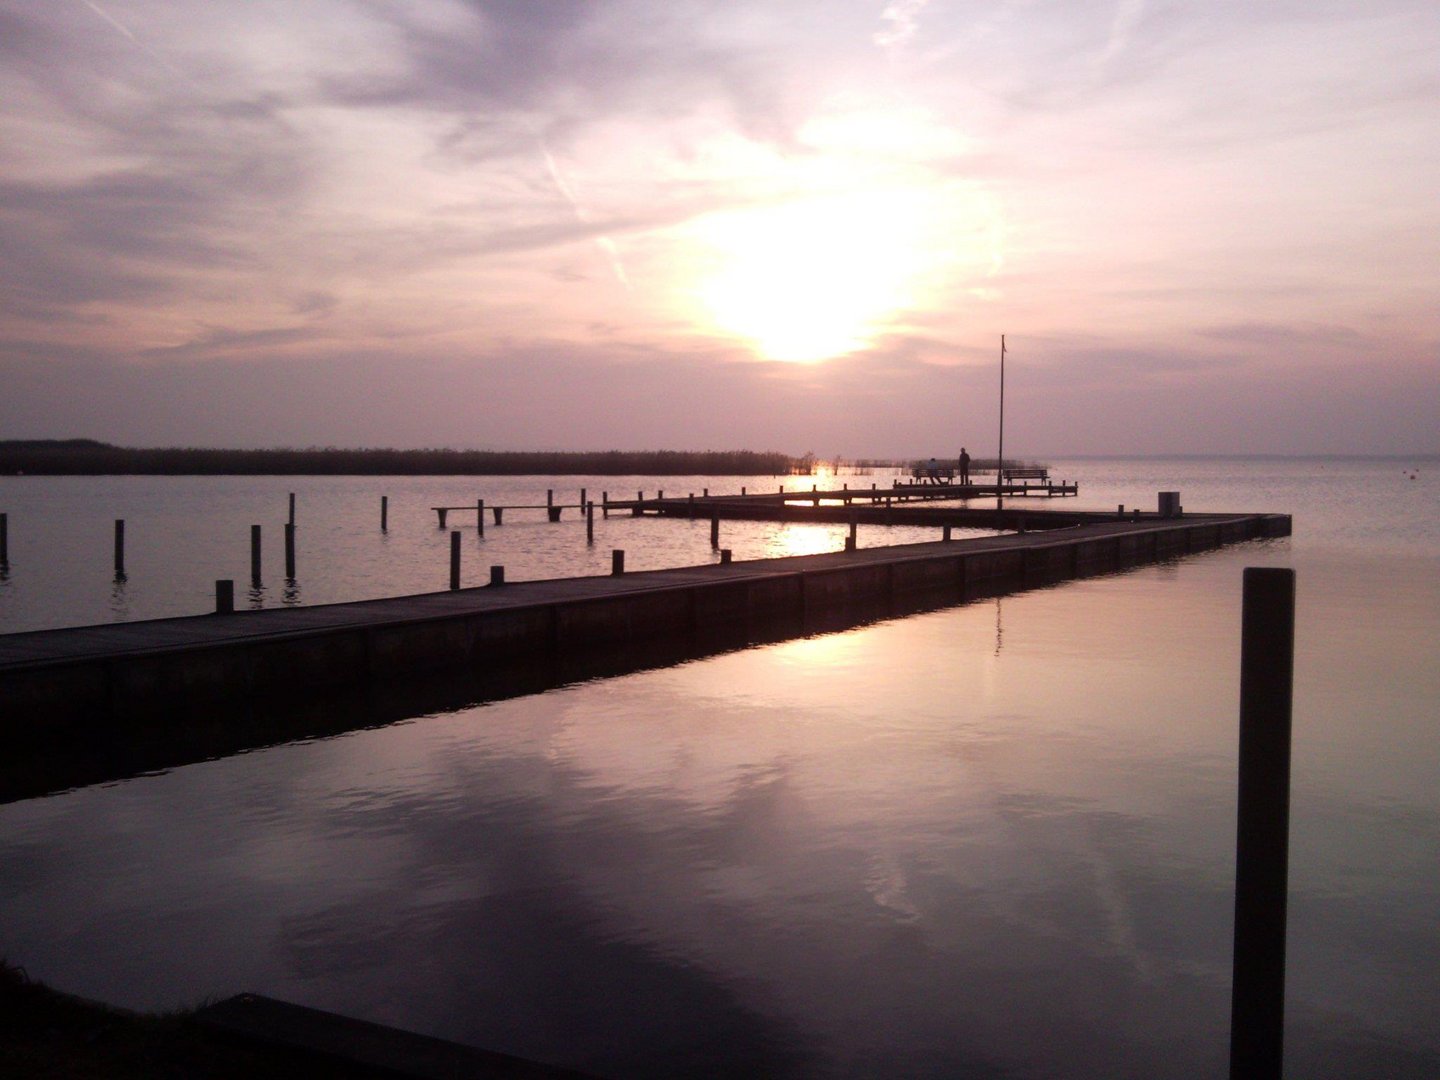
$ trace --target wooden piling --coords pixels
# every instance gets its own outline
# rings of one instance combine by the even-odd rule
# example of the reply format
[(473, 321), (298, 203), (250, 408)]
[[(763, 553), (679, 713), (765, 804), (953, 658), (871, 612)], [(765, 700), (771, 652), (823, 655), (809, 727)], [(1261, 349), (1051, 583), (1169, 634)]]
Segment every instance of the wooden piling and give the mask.
[(449, 586), (452, 591), (460, 589), (461, 541), (461, 533), (457, 530), (450, 533), (450, 582)]
[(586, 527), (586, 534), (587, 544), (594, 544), (594, 535), (595, 519), (594, 515), (595, 505), (593, 501), (589, 501), (585, 503)]
[(710, 541), (712, 549), (719, 549), (719, 518), (717, 514), (712, 514), (710, 522)]
[(858, 522), (857, 515), (852, 511), (849, 515), (849, 519), (848, 524), (849, 528), (844, 550), (853, 551), (857, 549), (858, 539)]
[(485, 512), (485, 504), (483, 499), (477, 499), (477, 531), (478, 535), (483, 537), (485, 532), (485, 524), (484, 520)]
[(581, 487), (578, 505), (583, 509), (587, 503), (587, 489)]
[(382, 496), (381, 501), (381, 509), (380, 526), (382, 532), (388, 532), (388, 496)]
[(437, 508), (438, 520), (438, 525), (442, 530), (445, 528), (448, 509), (446, 508)]
[(295, 524), (287, 523), (284, 528), (285, 568), (285, 577), (292, 580), (296, 577), (295, 540)]
[(612, 549), (612, 576), (619, 576), (624, 574), (625, 553), (623, 549)]
[(602, 491), (602, 514), (603, 518), (608, 519), (608, 503), (609, 505), (608, 491)]
[(1230, 1080), (1278, 1080), (1282, 1069), (1288, 870), (1288, 834), (1294, 644), (1295, 575), (1293, 569), (1249, 567), (1244, 570), (1242, 618), (1238, 808), (1230, 1063)]
[(943, 542), (951, 542), (952, 538), (952, 525), (947, 523), (943, 526), (942, 539)]
[(490, 583), (491, 587), (503, 585), (505, 581), (505, 569), (503, 565), (492, 565), (490, 568)]
[(251, 582), (253, 588), (258, 588), (262, 585), (261, 562), (261, 526), (254, 523), (251, 527)]
[(228, 614), (234, 612), (234, 581), (230, 579), (215, 580), (215, 599), (216, 603), (215, 610), (217, 614)]
[(720, 549), (720, 563), (723, 565), (729, 565), (732, 561), (732, 550), (728, 548)]
[(295, 523), (296, 517), (296, 494), (292, 492), (288, 496), (288, 522), (292, 527)]
[(116, 580), (125, 579), (125, 523), (123, 519), (116, 519), (114, 523), (114, 576)]
[(0, 568), (8, 565), (8, 513), (0, 513)]

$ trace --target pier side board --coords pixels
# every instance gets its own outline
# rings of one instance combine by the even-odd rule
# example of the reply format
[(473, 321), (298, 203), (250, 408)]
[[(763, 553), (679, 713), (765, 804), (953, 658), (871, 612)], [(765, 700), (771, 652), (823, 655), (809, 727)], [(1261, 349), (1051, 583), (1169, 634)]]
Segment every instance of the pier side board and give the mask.
[[(1006, 528), (1022, 513), (1028, 528), (1020, 533), (604, 576), (522, 582), (335, 605), (249, 611), (0, 635), (0, 744), (11, 754), (43, 750), (121, 724), (174, 725), (176, 716), (203, 717), (208, 706), (282, 702), (298, 693), (360, 687), (376, 689), (432, 673), (497, 671), (543, 658), (567, 660), (656, 641), (702, 640), (738, 628), (741, 640), (770, 640), (855, 623), (886, 613), (902, 613), (1180, 556), (1237, 542), (1290, 535), (1290, 517), (1276, 514), (1197, 515), (1169, 518), (1006, 510)], [(982, 519), (931, 508), (895, 508), (905, 519), (973, 525)], [(855, 508), (773, 506), (767, 512), (824, 521), (856, 512)], [(752, 509), (734, 502), (727, 509), (739, 517)]]

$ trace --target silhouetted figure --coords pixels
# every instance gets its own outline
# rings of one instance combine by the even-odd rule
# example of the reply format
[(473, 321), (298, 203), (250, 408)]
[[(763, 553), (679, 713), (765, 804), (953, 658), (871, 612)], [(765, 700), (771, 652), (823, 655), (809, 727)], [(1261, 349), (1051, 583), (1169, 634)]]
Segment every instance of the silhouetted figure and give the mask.
[(971, 459), (966, 449), (962, 446), (958, 461), (959, 469), (959, 483), (968, 485), (970, 483), (969, 468)]
[(932, 457), (929, 461), (927, 467), (927, 476), (930, 483), (938, 483), (938, 463), (936, 459)]

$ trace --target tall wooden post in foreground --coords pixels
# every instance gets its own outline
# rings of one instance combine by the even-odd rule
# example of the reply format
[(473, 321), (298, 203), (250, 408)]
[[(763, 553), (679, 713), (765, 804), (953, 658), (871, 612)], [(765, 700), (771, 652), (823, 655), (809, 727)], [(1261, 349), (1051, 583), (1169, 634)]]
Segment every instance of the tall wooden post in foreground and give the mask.
[(1000, 355), (999, 427), (997, 474), (997, 510), (1003, 503), (1004, 462), (1003, 451), (1004, 405), (1004, 371), (1006, 350), (1005, 335), (1002, 333)]
[(1290, 568), (1248, 568), (1244, 571), (1240, 703), (1239, 777), (1230, 1068), (1230, 1080), (1280, 1080), (1282, 1067), (1288, 872), (1288, 835), (1293, 672), (1295, 575)]

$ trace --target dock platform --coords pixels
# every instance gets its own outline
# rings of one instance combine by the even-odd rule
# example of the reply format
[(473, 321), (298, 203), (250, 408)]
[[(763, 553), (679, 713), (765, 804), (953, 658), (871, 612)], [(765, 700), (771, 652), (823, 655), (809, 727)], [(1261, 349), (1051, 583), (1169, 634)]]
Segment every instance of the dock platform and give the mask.
[[(148, 718), (202, 710), (211, 704), (284, 700), (302, 687), (312, 691), (406, 680), (431, 672), (501, 669), (536, 659), (694, 636), (735, 625), (749, 632), (776, 621), (800, 627), (829, 610), (889, 603), (923, 593), (941, 604), (1160, 560), (1250, 539), (1290, 535), (1289, 516), (1268, 514), (1107, 515), (1041, 511), (988, 511), (913, 507), (828, 507), (786, 506), (785, 518), (820, 520), (858, 514), (947, 522), (1025, 529), (1021, 533), (621, 574), (523, 582), (340, 604), (246, 611), (0, 635), (0, 745), (13, 752), (62, 740), (118, 718)], [(737, 516), (759, 510), (732, 502), (729, 511)]]

